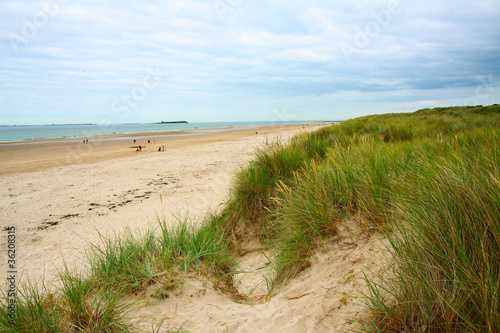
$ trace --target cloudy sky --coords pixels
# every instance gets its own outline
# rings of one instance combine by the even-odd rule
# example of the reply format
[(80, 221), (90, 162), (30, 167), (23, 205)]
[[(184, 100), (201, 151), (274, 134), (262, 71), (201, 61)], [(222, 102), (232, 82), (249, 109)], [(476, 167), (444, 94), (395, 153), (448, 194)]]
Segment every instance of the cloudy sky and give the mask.
[(403, 0), (313, 1), (277, 0), (268, 1), (242, 0), (152, 0), (141, 1), (115, 0), (0, 0), (0, 124), (99, 123), (151, 122), (163, 120), (214, 121), (341, 120), (374, 113), (407, 112), (427, 107), (500, 103), (500, 0)]

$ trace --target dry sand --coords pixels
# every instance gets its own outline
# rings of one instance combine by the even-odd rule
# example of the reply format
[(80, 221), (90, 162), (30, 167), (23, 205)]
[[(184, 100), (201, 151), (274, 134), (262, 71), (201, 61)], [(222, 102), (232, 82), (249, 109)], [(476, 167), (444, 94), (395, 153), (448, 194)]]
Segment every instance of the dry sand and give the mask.
[[(0, 228), (16, 226), (17, 270), (22, 279), (53, 281), (64, 262), (84, 267), (84, 250), (88, 243), (98, 243), (100, 235), (111, 237), (127, 228), (142, 230), (156, 226), (158, 218), (174, 225), (187, 216), (196, 223), (210, 211), (217, 211), (227, 200), (234, 173), (253, 158), (255, 149), (262, 146), (266, 140), (287, 140), (298, 132), (315, 130), (322, 125), (294, 125), (226, 130), (210, 132), (151, 133), (146, 136), (138, 135), (134, 144), (132, 138), (115, 136), (112, 141), (89, 137), (89, 144), (83, 144), (81, 140), (53, 140), (15, 145), (0, 144), (0, 210)], [(384, 246), (378, 237), (360, 232), (356, 223), (348, 222), (338, 238), (325, 243), (311, 260), (312, 265), (267, 302), (235, 303), (230, 296), (217, 292), (210, 283), (199, 277), (188, 278), (182, 287), (164, 300), (150, 297), (154, 290), (147, 290), (138, 296), (143, 307), (129, 318), (135, 325), (147, 331), (162, 323), (160, 332), (180, 329), (195, 332), (342, 332), (357, 325), (347, 320), (360, 315), (364, 301), (356, 298), (366, 288), (361, 270), (364, 266), (379, 270)], [(241, 258), (241, 270), (246, 272), (235, 276), (234, 281), (241, 293), (257, 299), (266, 293), (266, 270), (257, 269), (267, 264), (263, 253), (255, 251)], [(0, 260), (0, 271), (7, 272), (7, 254), (4, 260)], [(6, 231), (0, 237), (2, 244), (6, 244)], [(135, 152), (137, 145), (145, 146), (141, 152)], [(165, 148), (165, 152), (157, 152), (160, 146)]]

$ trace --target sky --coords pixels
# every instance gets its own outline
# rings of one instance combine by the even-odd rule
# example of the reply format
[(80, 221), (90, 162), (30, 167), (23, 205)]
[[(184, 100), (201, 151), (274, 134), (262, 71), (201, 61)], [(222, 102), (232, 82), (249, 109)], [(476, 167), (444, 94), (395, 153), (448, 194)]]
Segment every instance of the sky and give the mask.
[(258, 121), (343, 120), (370, 114), (416, 111), (423, 108), (458, 105), (488, 105), (500, 102), (500, 0), (404, 0), (312, 1), (188, 0), (129, 1), (125, 0), (0, 0), (0, 124), (105, 123), (123, 123), (185, 120), (190, 122), (231, 121)]

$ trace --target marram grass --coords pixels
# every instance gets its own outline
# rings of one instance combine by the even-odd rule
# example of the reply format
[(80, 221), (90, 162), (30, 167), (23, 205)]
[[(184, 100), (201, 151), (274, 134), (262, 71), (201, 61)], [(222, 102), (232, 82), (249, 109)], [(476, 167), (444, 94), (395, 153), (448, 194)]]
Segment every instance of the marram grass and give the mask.
[(384, 275), (367, 277), (369, 288), (367, 317), (362, 321), (367, 332), (500, 332), (500, 105), (427, 109), (408, 114), (390, 114), (357, 118), (311, 133), (300, 134), (287, 145), (271, 145), (257, 152), (255, 160), (237, 174), (230, 200), (220, 214), (210, 216), (197, 228), (186, 222), (172, 228), (160, 221), (157, 229), (137, 233), (127, 232), (112, 239), (103, 239), (88, 250), (89, 274), (84, 276), (65, 269), (60, 273), (60, 289), (24, 285), (18, 292), (16, 322), (10, 324), (4, 295), (0, 312), (0, 332), (132, 332), (137, 330), (127, 324), (126, 315), (133, 305), (124, 305), (123, 298), (154, 284), (160, 298), (163, 291), (181, 284), (184, 271), (193, 271), (208, 277), (225, 292), (234, 292), (230, 278), (237, 266), (236, 255), (248, 237), (257, 237), (273, 254), (270, 259), (276, 275), (270, 286), (275, 291), (309, 265), (309, 257), (322, 238), (336, 236), (338, 224), (345, 219), (361, 218), (372, 228), (385, 231), (392, 248), (391, 270)]
[[(240, 218), (266, 226), (265, 230), (270, 230), (263, 239), (274, 253), (275, 286), (285, 283), (308, 265), (308, 259), (319, 239), (335, 235), (337, 224), (343, 219), (361, 217), (388, 234), (393, 248), (392, 272), (378, 280), (369, 280), (372, 292), (370, 297), (372, 318), (365, 321), (365, 329), (371, 331), (398, 332), (500, 332), (500, 214), (500, 148), (500, 106), (425, 109), (411, 114), (380, 115), (360, 118), (296, 138), (287, 149), (298, 149), (306, 159), (288, 172), (265, 173), (266, 180), (255, 178), (255, 183), (264, 182), (267, 190), (254, 195), (252, 202), (260, 202), (252, 208), (262, 215), (241, 214)], [(322, 143), (304, 144), (307, 140), (328, 142), (326, 149), (309, 155), (304, 151), (305, 147), (324, 147)], [(237, 183), (236, 190), (250, 191), (249, 184)], [(275, 152), (269, 151), (267, 161), (274, 161)], [(267, 170), (282, 170), (272, 167), (267, 163)]]
[(185, 221), (174, 227), (168, 227), (163, 221), (159, 221), (159, 230), (147, 230), (142, 233), (128, 231), (111, 239), (101, 238), (101, 244), (92, 244), (87, 253), (90, 270), (88, 276), (71, 271), (66, 267), (59, 273), (59, 287), (54, 291), (42, 285), (41, 289), (29, 283), (20, 288), (16, 302), (16, 317), (14, 323), (10, 321), (7, 305), (8, 298), (4, 295), (0, 310), (0, 332), (135, 332), (138, 330), (128, 324), (126, 318), (134, 305), (123, 300), (127, 297), (154, 284), (158, 297), (162, 297), (162, 291), (180, 285), (185, 271), (195, 271), (208, 277), (221, 289), (225, 289), (236, 263), (230, 249), (231, 242), (225, 237), (229, 234), (220, 218), (213, 216), (208, 218), (202, 226), (197, 228)]
[(500, 332), (500, 146), (500, 132), (496, 129), (483, 129), (461, 133), (442, 142), (444, 153), (438, 156), (421, 154), (419, 173), (412, 176), (412, 180), (402, 186), (395, 210), (398, 234), (389, 235), (394, 252), (392, 276), (389, 283), (372, 283), (373, 288), (386, 290), (386, 300), (377, 293), (373, 293), (371, 298), (376, 326), (383, 327), (385, 331), (399, 332), (425, 328), (425, 332)]

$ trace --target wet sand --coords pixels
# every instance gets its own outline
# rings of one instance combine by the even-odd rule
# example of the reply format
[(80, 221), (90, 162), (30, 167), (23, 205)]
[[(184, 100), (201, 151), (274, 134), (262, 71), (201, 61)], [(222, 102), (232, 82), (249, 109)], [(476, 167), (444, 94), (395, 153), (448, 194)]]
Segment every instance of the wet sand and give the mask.
[(305, 125), (256, 126), (239, 128), (225, 128), (175, 131), (155, 132), (128, 134), (107, 135), (84, 138), (89, 140), (88, 144), (83, 144), (83, 138), (65, 139), (48, 139), (0, 143), (0, 175), (10, 173), (27, 172), (61, 166), (95, 162), (129, 156), (131, 152), (135, 152), (140, 144), (143, 148), (142, 153), (158, 152), (158, 148), (162, 147), (166, 150), (222, 140), (235, 140), (258, 132), (262, 135), (279, 135), (280, 131), (291, 129), (298, 131), (321, 125)]

